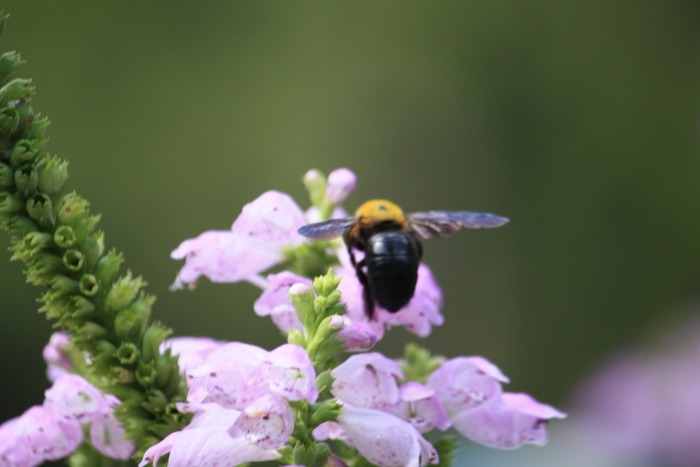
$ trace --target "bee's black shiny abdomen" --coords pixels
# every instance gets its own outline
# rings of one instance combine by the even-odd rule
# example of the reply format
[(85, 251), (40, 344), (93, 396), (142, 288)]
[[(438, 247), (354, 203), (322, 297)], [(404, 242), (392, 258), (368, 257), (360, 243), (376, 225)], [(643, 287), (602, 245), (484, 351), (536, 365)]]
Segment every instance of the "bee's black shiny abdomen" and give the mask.
[(411, 233), (397, 230), (377, 233), (367, 239), (365, 262), (367, 267), (367, 277), (373, 299), (382, 307), (391, 312), (396, 312), (406, 305), (413, 296), (417, 280), (417, 274), (421, 253), (421, 247), (417, 239)]

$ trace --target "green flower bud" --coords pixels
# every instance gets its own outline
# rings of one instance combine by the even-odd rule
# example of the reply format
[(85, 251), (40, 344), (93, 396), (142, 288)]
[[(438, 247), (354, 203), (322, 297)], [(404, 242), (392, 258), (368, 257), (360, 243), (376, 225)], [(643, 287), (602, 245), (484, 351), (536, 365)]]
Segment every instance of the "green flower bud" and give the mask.
[(112, 250), (98, 261), (94, 272), (100, 283), (104, 287), (112, 283), (115, 279), (124, 260), (122, 255), (113, 250)]
[(321, 393), (330, 388), (334, 380), (329, 371), (324, 371), (317, 376), (315, 383), (317, 390)]
[(6, 102), (17, 100), (25, 100), (35, 92), (35, 88), (31, 83), (31, 79), (24, 79), (19, 78), (12, 80), (0, 88), (0, 99)]
[(147, 401), (145, 405), (151, 412), (156, 413), (162, 413), (165, 411), (168, 404), (167, 398), (165, 396), (162, 392), (156, 389), (152, 389), (147, 396)]
[(62, 275), (54, 275), (49, 281), (49, 285), (52, 291), (58, 296), (73, 294), (77, 293), (79, 291), (79, 287), (78, 282), (74, 280)]
[(292, 456), (294, 464), (303, 465), (307, 466), (315, 464), (316, 458), (316, 449), (313, 443), (310, 445), (306, 446), (301, 442), (297, 442), (293, 450)]
[(14, 174), (12, 169), (7, 165), (3, 163), (0, 163), (0, 187), (12, 187), (14, 184)]
[(16, 142), (10, 157), (11, 164), (14, 166), (27, 162), (32, 162), (36, 157), (38, 150), (35, 142), (28, 139), (22, 139)]
[(172, 376), (172, 372), (175, 367), (174, 366), (171, 359), (161, 355), (155, 359), (155, 363), (156, 377), (155, 381), (157, 387), (163, 387), (167, 385), (170, 380)]
[(112, 366), (109, 370), (109, 377), (112, 384), (129, 384), (135, 382), (135, 376), (133, 372), (121, 366)]
[(299, 283), (291, 286), (289, 292), (289, 297), (291, 302), (295, 309), (297, 316), (307, 331), (312, 328), (315, 316), (314, 309), (314, 296), (312, 290), (306, 284)]
[(327, 301), (326, 297), (322, 296), (321, 296), (314, 298), (314, 311), (317, 316), (320, 315), (325, 312), (325, 311), (327, 307)]
[(333, 274), (332, 269), (329, 269), (326, 275), (316, 277), (313, 281), (313, 285), (314, 289), (319, 296), (326, 296), (335, 290), (336, 290), (340, 282), (340, 278), (337, 277)]
[(46, 252), (41, 251), (32, 256), (30, 264), (31, 272), (40, 275), (46, 275), (56, 271), (61, 271), (63, 268), (63, 261), (56, 255)]
[(38, 173), (34, 169), (32, 166), (25, 166), (16, 170), (14, 174), (15, 180), (15, 185), (22, 196), (26, 197), (34, 193), (38, 185), (39, 179)]
[(45, 131), (48, 126), (49, 122), (47, 118), (38, 116), (27, 121), (25, 121), (24, 132), (25, 137), (33, 140), (37, 149), (37, 151), (41, 149), (46, 145), (47, 139), (43, 137)]
[(132, 365), (136, 363), (138, 359), (139, 353), (138, 348), (132, 343), (126, 342), (122, 342), (117, 351), (116, 355), (120, 363), (124, 365)]
[(26, 209), (30, 217), (34, 220), (45, 226), (49, 227), (54, 223), (55, 219), (50, 197), (44, 194), (37, 193), (26, 200)]
[[(83, 268), (84, 262), (83, 256), (81, 252), (77, 250), (73, 249), (68, 249), (64, 254), (62, 259), (63, 261), (63, 265), (69, 270), (75, 272), (79, 271)], [(82, 289), (82, 278), (81, 280), (81, 291)]]
[[(19, 54), (14, 51), (4, 52), (0, 57), (0, 83), (4, 83), (12, 74), (14, 70), (22, 61)], [(0, 21), (4, 27), (4, 21), (5, 17), (1, 17)], [(0, 34), (2, 33), (0, 29)]]
[(150, 303), (146, 300), (139, 300), (130, 306), (118, 312), (115, 318), (114, 327), (117, 337), (124, 341), (137, 342), (143, 329), (147, 324), (150, 314)]
[[(10, 218), (8, 226), (11, 234), (17, 237), (22, 237), (29, 233), (38, 231), (39, 229), (35, 222), (23, 215), (15, 215)], [(0, 193), (0, 199), (3, 197)], [(0, 208), (0, 214), (2, 211)]]
[(83, 243), (81, 250), (84, 256), (85, 265), (86, 269), (90, 270), (94, 269), (97, 263), (104, 251), (104, 235), (101, 231), (87, 237)]
[(342, 406), (333, 400), (328, 400), (314, 404), (310, 407), (312, 412), (310, 418), (311, 425), (313, 429), (324, 422), (333, 421), (337, 421), (338, 416), (342, 413)]
[(164, 340), (170, 335), (172, 331), (159, 322), (154, 322), (147, 328), (143, 338), (141, 349), (142, 353), (142, 360), (145, 362), (149, 362), (159, 355), (159, 349)]
[(24, 236), (21, 242), (17, 244), (18, 251), (25, 253), (30, 257), (38, 252), (43, 250), (50, 246), (52, 241), (51, 235), (47, 233), (34, 231), (29, 233)]
[(288, 343), (298, 345), (306, 349), (306, 340), (303, 335), (301, 331), (297, 329), (291, 329), (287, 335), (287, 339)]
[(68, 249), (74, 245), (76, 241), (76, 237), (74, 232), (72, 228), (68, 226), (59, 226), (54, 233), (53, 239), (57, 246), (64, 249)]
[(76, 318), (86, 318), (93, 315), (95, 309), (95, 304), (83, 296), (79, 295), (74, 295), (70, 297), (70, 301), (72, 312), (72, 316)]
[(140, 362), (136, 371), (136, 379), (138, 383), (142, 386), (146, 388), (152, 386), (154, 381), (156, 372), (152, 365)]
[(8, 214), (16, 212), (22, 210), (24, 204), (21, 199), (9, 193), (0, 191), (0, 214)]
[(50, 156), (47, 158), (43, 159), (37, 164), (39, 181), (38, 184), (39, 189), (43, 192), (52, 195), (58, 193), (63, 187), (68, 177), (67, 169), (68, 165), (67, 161), (62, 161), (54, 156)]
[[(99, 339), (107, 335), (108, 335), (108, 331), (103, 327), (95, 323), (91, 322), (87, 322), (79, 328), (76, 334), (79, 338)], [(102, 352), (103, 356), (106, 352)], [(107, 342), (105, 341), (99, 341), (102, 342)]]
[(328, 444), (321, 442), (317, 442), (315, 448), (316, 446), (316, 454), (317, 462), (323, 465), (328, 458), (331, 454), (331, 450)]
[(17, 131), (19, 126), (20, 121), (19, 114), (15, 108), (9, 107), (5, 107), (0, 110), (0, 135), (5, 136), (10, 136), (14, 135)]
[(99, 289), (99, 285), (98, 281), (94, 275), (90, 274), (85, 274), (79, 279), (79, 284), (80, 292), (84, 295), (88, 297), (93, 297), (98, 293)]
[(314, 206), (319, 207), (324, 202), (326, 195), (326, 187), (327, 183), (325, 175), (318, 170), (312, 169), (305, 174), (303, 178), (303, 182), (309, 194), (309, 198)]
[(105, 309), (109, 311), (117, 311), (129, 305), (134, 300), (141, 289), (146, 285), (142, 278), (140, 277), (133, 278), (131, 274), (127, 272), (127, 275), (121, 278), (115, 283), (112, 286), (108, 292), (104, 302)]
[(29, 101), (22, 101), (15, 106), (19, 116), (19, 126), (18, 131), (22, 132), (30, 126), (34, 119), (34, 112), (32, 107)]

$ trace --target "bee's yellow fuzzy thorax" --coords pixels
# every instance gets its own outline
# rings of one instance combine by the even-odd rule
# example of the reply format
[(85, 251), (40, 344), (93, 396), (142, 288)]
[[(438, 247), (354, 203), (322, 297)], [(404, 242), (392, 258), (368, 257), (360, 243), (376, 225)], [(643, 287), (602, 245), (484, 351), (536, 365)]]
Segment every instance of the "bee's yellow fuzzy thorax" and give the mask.
[(366, 202), (359, 207), (355, 213), (355, 217), (360, 223), (367, 224), (374, 224), (389, 221), (402, 225), (406, 222), (406, 218), (401, 208), (393, 202), (383, 199), (374, 199)]

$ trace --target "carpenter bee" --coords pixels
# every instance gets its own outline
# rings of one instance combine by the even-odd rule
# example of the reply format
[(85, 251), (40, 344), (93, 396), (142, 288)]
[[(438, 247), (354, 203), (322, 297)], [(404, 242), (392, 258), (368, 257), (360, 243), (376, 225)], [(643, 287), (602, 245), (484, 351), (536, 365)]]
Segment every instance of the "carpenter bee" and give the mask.
[[(375, 303), (392, 313), (397, 312), (407, 304), (414, 295), (422, 249), (418, 236), (424, 239), (449, 236), (462, 228), (493, 228), (501, 226), (508, 222), (507, 218), (487, 213), (460, 211), (434, 211), (414, 213), (405, 215), (400, 207), (385, 199), (375, 199), (362, 204), (352, 218), (332, 219), (303, 226), (297, 231), (303, 236), (319, 240), (330, 240), (342, 236), (358, 278), (362, 286), (365, 310), (369, 318), (373, 318)], [(358, 262), (355, 258), (354, 249), (365, 252), (364, 258)]]

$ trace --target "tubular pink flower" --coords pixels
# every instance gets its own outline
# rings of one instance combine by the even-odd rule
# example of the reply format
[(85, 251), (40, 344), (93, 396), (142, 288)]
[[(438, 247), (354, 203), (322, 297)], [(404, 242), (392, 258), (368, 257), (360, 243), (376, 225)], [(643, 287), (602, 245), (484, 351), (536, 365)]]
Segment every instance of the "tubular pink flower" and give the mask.
[(130, 458), (135, 448), (132, 440), (125, 438), (125, 431), (114, 417), (113, 412), (108, 412), (102, 414), (93, 421), (90, 427), (90, 438), (94, 447), (101, 453), (111, 458), (122, 460), (126, 460)]
[(268, 191), (250, 203), (244, 206), (242, 212), (234, 222), (230, 231), (207, 231), (195, 238), (186, 240), (170, 254), (173, 259), (186, 259), (185, 264), (180, 271), (173, 288), (181, 288), (187, 285), (193, 285), (200, 276), (204, 275), (214, 282), (236, 282), (257, 274), (280, 262), (284, 257), (283, 248), (288, 245), (299, 245), (304, 239), (296, 233), (297, 229), (306, 223), (303, 212), (288, 195), (275, 191)]
[(247, 442), (241, 437), (232, 438), (228, 433), (229, 428), (234, 424), (241, 415), (239, 411), (226, 409), (214, 404), (190, 406), (198, 411), (189, 426), (183, 430), (172, 433), (160, 442), (147, 450), (139, 466), (142, 467), (151, 464), (156, 467), (160, 458), (169, 453), (168, 467), (227, 467), (242, 464), (248, 462), (254, 462), (277, 459), (280, 454), (274, 450), (263, 449)]
[(33, 406), (19, 417), (8, 421), (0, 426), (0, 465), (17, 466), (34, 466), (42, 464), (44, 461), (61, 459), (69, 455), (79, 446), (83, 439), (83, 433), (79, 423), (73, 420), (58, 418), (46, 408), (42, 406)]
[(331, 375), (334, 379), (331, 390), (334, 395), (344, 402), (356, 406), (370, 408), (378, 408), (388, 404), (394, 404), (398, 401), (399, 393), (397, 382), (397, 378), (403, 378), (403, 374), (397, 362), (389, 359), (378, 353), (366, 353), (352, 356), (331, 371)]
[(344, 346), (347, 351), (352, 352), (364, 352), (374, 347), (379, 339), (378, 334), (374, 328), (365, 322), (353, 323), (349, 318), (345, 317), (345, 321), (337, 336), (344, 340)]
[(162, 353), (167, 349), (171, 349), (171, 354), (179, 356), (178, 363), (181, 373), (186, 373), (187, 369), (196, 367), (203, 363), (206, 356), (224, 343), (210, 338), (192, 337), (179, 337), (166, 340), (161, 346), (160, 351)]
[(426, 463), (434, 464), (439, 462), (437, 454), (430, 444), (408, 423), (388, 413), (365, 408), (346, 406), (338, 419), (338, 423), (346, 434), (350, 442), (367, 460), (381, 467), (417, 467)]
[(272, 395), (264, 395), (245, 408), (228, 432), (234, 438), (242, 437), (249, 444), (264, 449), (278, 449), (286, 445), (294, 429), (295, 415), (284, 398)]
[(460, 357), (451, 359), (443, 363), (429, 378), (427, 386), (435, 390), (435, 394), (445, 408), (448, 414), (453, 417), (464, 409), (473, 408), (490, 400), (500, 398), (502, 391), (501, 382), (508, 382), (508, 378), (494, 365), (484, 358), (478, 357)]
[(335, 205), (342, 204), (356, 187), (357, 179), (356, 175), (350, 170), (346, 168), (339, 168), (330, 173), (327, 180), (327, 188), (326, 195), (329, 201)]
[(47, 377), (52, 383), (59, 377), (72, 371), (72, 363), (67, 353), (70, 346), (70, 335), (63, 333), (57, 332), (52, 334), (47, 344), (43, 350), (43, 357), (47, 365)]
[(44, 405), (54, 416), (67, 420), (73, 420), (81, 423), (90, 422), (96, 419), (99, 415), (110, 411), (111, 407), (100, 391), (83, 378), (74, 374), (66, 374), (55, 381), (52, 387), (45, 392), (45, 400)]
[(515, 449), (526, 443), (541, 446), (545, 445), (548, 441), (546, 427), (548, 420), (555, 418), (566, 418), (565, 414), (548, 405), (540, 403), (527, 394), (517, 393), (504, 393), (501, 398), (490, 401), (477, 407), (464, 410), (454, 417), (454, 426), (456, 430), (466, 437), (476, 442), (492, 447), (504, 449)]
[(291, 344), (285, 344), (269, 352), (262, 365), (263, 371), (271, 392), (286, 399), (295, 401), (304, 399), (313, 404), (318, 397), (318, 391), (315, 385), (316, 375), (313, 365), (305, 349), (297, 345)]
[(435, 428), (443, 431), (451, 426), (451, 421), (444, 408), (435, 395), (435, 390), (416, 382), (407, 382), (399, 388), (399, 402), (392, 406), (388, 406), (382, 409), (395, 415), (409, 423), (421, 433), (425, 433)]
[(310, 287), (312, 283), (310, 279), (285, 271), (280, 273), (268, 275), (267, 278), (269, 285), (262, 293), (254, 304), (254, 311), (259, 316), (271, 316), (272, 321), (282, 332), (287, 333), (292, 329), (302, 330), (303, 327), (289, 298), (290, 288), (296, 284), (304, 284)]

